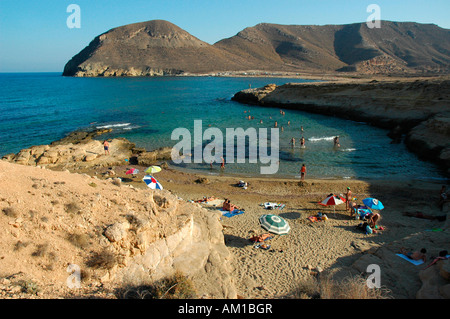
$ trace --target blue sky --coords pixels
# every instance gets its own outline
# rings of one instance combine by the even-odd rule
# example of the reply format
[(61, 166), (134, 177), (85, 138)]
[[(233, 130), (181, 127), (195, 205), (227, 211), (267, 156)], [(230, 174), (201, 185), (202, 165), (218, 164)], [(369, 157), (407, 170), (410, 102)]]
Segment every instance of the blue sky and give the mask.
[[(243, 29), (263, 22), (283, 24), (313, 24), (320, 25), (365, 22), (370, 14), (365, 10), (369, 4), (377, 4), (381, 9), (381, 19), (395, 21), (411, 21), (423, 23), (433, 23), (450, 30), (450, 0), (386, 0), (307, 0), (207, 0), (131, 0), (127, 1), (111, 0), (0, 0), (0, 72), (62, 72), (65, 63), (88, 44), (96, 36), (112, 28), (126, 24), (156, 19), (168, 20), (200, 39), (212, 44), (224, 38), (231, 37)], [(81, 10), (81, 28), (68, 28), (66, 22), (69, 15), (66, 8), (71, 4), (77, 4)]]

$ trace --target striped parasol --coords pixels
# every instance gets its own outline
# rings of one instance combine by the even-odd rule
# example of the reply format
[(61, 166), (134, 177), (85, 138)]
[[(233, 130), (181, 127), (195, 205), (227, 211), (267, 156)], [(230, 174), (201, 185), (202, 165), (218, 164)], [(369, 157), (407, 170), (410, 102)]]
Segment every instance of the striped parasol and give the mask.
[(163, 189), (162, 185), (152, 176), (151, 175), (148, 175), (144, 176), (143, 180), (147, 185), (149, 188), (154, 189)]
[(333, 194), (329, 194), (322, 202), (318, 203), (323, 206), (333, 206), (333, 211), (335, 214), (335, 206), (338, 205), (345, 203), (346, 199), (345, 199), (342, 197)]
[(272, 233), (274, 233), (280, 235), (286, 234), (290, 231), (290, 227), (288, 223), (281, 217), (276, 215), (270, 214), (265, 214), (267, 215), (262, 215), (259, 219), (259, 220), (261, 227)]

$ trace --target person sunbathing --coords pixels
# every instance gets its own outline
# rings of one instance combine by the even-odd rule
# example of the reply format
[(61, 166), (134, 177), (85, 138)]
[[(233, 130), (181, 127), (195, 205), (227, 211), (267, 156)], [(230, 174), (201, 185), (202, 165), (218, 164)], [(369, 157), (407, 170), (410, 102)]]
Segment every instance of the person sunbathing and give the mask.
[(400, 253), (404, 255), (413, 260), (423, 260), (425, 263), (426, 259), (426, 252), (427, 252), (425, 248), (423, 248), (419, 251), (414, 251), (416, 252), (410, 251), (406, 251), (406, 249), (402, 247), (400, 250)]
[(223, 204), (223, 210), (232, 212), (233, 211), (237, 209), (238, 210), (240, 210), (237, 206), (230, 203), (230, 200), (226, 199), (225, 200)]

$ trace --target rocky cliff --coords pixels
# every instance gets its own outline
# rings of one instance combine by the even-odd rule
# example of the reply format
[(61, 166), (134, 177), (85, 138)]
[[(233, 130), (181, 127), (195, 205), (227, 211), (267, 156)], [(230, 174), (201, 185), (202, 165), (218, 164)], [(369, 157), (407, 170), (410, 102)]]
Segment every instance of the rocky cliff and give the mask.
[(344, 25), (283, 25), (263, 23), (245, 29), (234, 36), (211, 45), (198, 39), (172, 23), (161, 20), (153, 20), (114, 28), (98, 36), (85, 48), (71, 59), (65, 66), (63, 76), (139, 76), (196, 74), (258, 70), (262, 72), (305, 72), (319, 74), (326, 72), (355, 72), (359, 74), (392, 74), (431, 73), (448, 73), (450, 62), (450, 31), (430, 24), (382, 21), (382, 28), (369, 29), (365, 23), (359, 23)]
[(450, 81), (446, 79), (428, 80), (381, 82), (330, 83), (326, 82), (309, 84), (286, 84), (281, 86), (269, 85), (262, 88), (248, 89), (236, 93), (232, 99), (239, 102), (264, 106), (276, 106), (339, 117), (359, 121), (363, 121), (390, 130), (389, 135), (393, 138), (393, 142), (400, 142), (403, 136), (406, 146), (422, 158), (434, 161), (443, 165), (446, 169), (450, 169), (450, 133), (449, 129), (450, 113)]
[[(135, 188), (124, 185), (112, 179), (100, 180), (87, 175), (16, 164), (0, 161), (0, 226), (2, 230), (0, 237), (0, 298), (117, 298), (116, 289), (133, 286), (147, 285), (178, 272), (190, 279), (194, 285), (196, 297), (221, 298), (237, 298), (231, 274), (231, 257), (225, 245), (219, 216), (194, 204), (186, 202), (167, 191)], [(80, 281), (77, 288), (74, 273), (77, 269)]]

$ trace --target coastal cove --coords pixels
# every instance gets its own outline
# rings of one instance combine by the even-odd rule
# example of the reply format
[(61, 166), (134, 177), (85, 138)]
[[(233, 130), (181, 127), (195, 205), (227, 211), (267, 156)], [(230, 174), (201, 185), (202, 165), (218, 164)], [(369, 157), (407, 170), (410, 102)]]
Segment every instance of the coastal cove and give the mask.
[[(280, 129), (280, 166), (277, 178), (298, 178), (300, 165), (304, 162), (308, 163), (308, 178), (371, 179), (416, 180), (425, 179), (438, 182), (445, 180), (440, 169), (431, 163), (421, 161), (402, 144), (391, 144), (392, 140), (387, 135), (388, 131), (357, 121), (293, 110), (285, 109), (285, 115), (281, 115), (278, 107), (271, 108), (245, 105), (232, 101), (232, 96), (241, 89), (262, 87), (268, 83), (279, 85), (295, 82), (316, 81), (291, 78), (199, 77), (121, 78), (68, 78), (55, 74), (1, 74), (3, 99), (0, 105), (2, 126), (1, 134), (5, 137), (1, 146), (1, 154), (14, 153), (34, 145), (49, 144), (75, 130), (112, 129), (101, 138), (124, 137), (140, 148), (150, 151), (163, 147), (172, 147), (177, 141), (171, 139), (171, 133), (175, 128), (184, 127), (191, 130), (195, 120), (202, 120), (204, 129), (215, 126), (225, 132), (226, 128), (272, 128), (276, 120)], [(215, 163), (211, 170), (209, 163), (178, 165), (174, 167), (183, 171), (216, 176), (226, 175), (231, 176), (255, 177), (259, 175), (259, 165), (227, 163), (224, 173), (219, 168), (221, 163)], [(336, 135), (340, 136), (342, 147), (338, 149), (333, 148), (332, 138)], [(299, 149), (299, 138), (304, 134), (307, 149)], [(291, 147), (290, 142), (293, 136), (297, 141), (296, 147)], [(305, 130), (303, 134), (299, 131), (302, 125)], [(254, 120), (247, 120), (249, 115), (253, 116)]]
[[(42, 290), (35, 298), (81, 297), (124, 298), (116, 292), (127, 283), (140, 284), (145, 279), (155, 280), (179, 270), (194, 282), (197, 298), (280, 299), (317, 298), (300, 293), (301, 285), (317, 278), (331, 278), (336, 281), (361, 277), (373, 263), (381, 268), (381, 283), (389, 298), (402, 299), (448, 298), (445, 267), (448, 263), (424, 269), (448, 244), (448, 202), (441, 209), (438, 204), (438, 192), (445, 180), (433, 164), (421, 161), (402, 144), (392, 144), (387, 130), (350, 120), (286, 109), (283, 116), (279, 108), (246, 105), (231, 101), (231, 93), (205, 90), (205, 83), (232, 82), (237, 79), (205, 78), (160, 78), (155, 79), (89, 79), (81, 98), (89, 107), (71, 110), (67, 101), (65, 112), (45, 113), (44, 121), (57, 114), (67, 121), (72, 118), (78, 123), (94, 122), (99, 114), (110, 117), (69, 134), (58, 133), (62, 138), (35, 145), (4, 156), (0, 166), (2, 196), (0, 200), (2, 215), (4, 263), (0, 293), (8, 298), (30, 296), (25, 292), (11, 293), (17, 290), (15, 280), (32, 278)], [(176, 121), (178, 115), (188, 124), (189, 109), (203, 112), (201, 118), (206, 129), (208, 123), (225, 129), (231, 123), (245, 128), (258, 124), (260, 119), (271, 128), (275, 119), (280, 125), (290, 118), (292, 126), (285, 126), (283, 133), (299, 131), (299, 126), (304, 126), (308, 148), (291, 152), (288, 135), (282, 141), (281, 155), (286, 152), (279, 167), (295, 167), (292, 176), (264, 176), (238, 172), (230, 163), (222, 172), (216, 162), (212, 171), (206, 163), (197, 167), (178, 167), (170, 163), (171, 147), (166, 147), (174, 124), (160, 120), (166, 117)], [(347, 166), (358, 172), (369, 171), (373, 176), (349, 178), (308, 175), (304, 183), (296, 176), (301, 160), (289, 161), (289, 157), (316, 156), (308, 166), (327, 158), (323, 167), (337, 166), (342, 172), (346, 165), (332, 161), (357, 151), (338, 152), (332, 145), (334, 135), (341, 135), (341, 149), (360, 148), (370, 139), (380, 146), (374, 151), (367, 147), (362, 153), (370, 162), (358, 159)], [(350, 215), (345, 206), (325, 207), (318, 204), (330, 193), (344, 194), (349, 186), (357, 203), (368, 197), (378, 198), (385, 205), (376, 233), (366, 234), (357, 227), (362, 222)], [(257, 219), (266, 213), (274, 213), (288, 221), (291, 229), (289, 235), (275, 236), (267, 241), (268, 250), (259, 248), (249, 239), (264, 232)], [(145, 106), (137, 107), (139, 95), (148, 107), (155, 97), (146, 99), (137, 93), (150, 94), (149, 83), (155, 85), (165, 94), (168, 86), (172, 94), (163, 104), (160, 99), (150, 114), (143, 114)], [(77, 292), (66, 288), (67, 261), (78, 264), (88, 275)], [(427, 264), (416, 266), (395, 255), (403, 248), (427, 250)], [(143, 181), (145, 170), (149, 165), (158, 165), (163, 169), (155, 175), (165, 190), (150, 190)], [(110, 269), (91, 267), (89, 262), (106, 248), (117, 258)], [(225, 197), (244, 212), (228, 218), (220, 209)], [(262, 204), (268, 202), (280, 204), (280, 210), (267, 210)], [(102, 142), (106, 137), (110, 142), (110, 154), (105, 154)], [(50, 253), (37, 256), (35, 250), (48, 246)], [(241, 178), (249, 184), (247, 190), (237, 186)], [(319, 213), (328, 216), (326, 221), (313, 221)], [(145, 137), (160, 136), (161, 144), (156, 137), (146, 146)], [(139, 169), (139, 173), (130, 175), (125, 173), (132, 168)], [(427, 174), (426, 178), (416, 175), (418, 168)], [(41, 97), (26, 103), (45, 103)], [(128, 98), (121, 102), (120, 87)], [(127, 90), (133, 90), (133, 103)], [(99, 88), (91, 83), (108, 84)], [(198, 83), (194, 88), (186, 86), (190, 83)], [(189, 105), (180, 104), (188, 97)], [(31, 120), (42, 119), (38, 113)], [(274, 82), (272, 78), (257, 81)], [(176, 99), (177, 103), (169, 104), (170, 99)], [(357, 167), (358, 161), (367, 167)], [(198, 99), (207, 95), (206, 102)], [(167, 131), (157, 129), (166, 125)], [(169, 105), (176, 108), (171, 114)], [(249, 113), (256, 119), (248, 120)], [(316, 129), (311, 137), (306, 134)], [(75, 106), (84, 106), (77, 100)], [(331, 298), (323, 293), (322, 299)], [(110, 100), (105, 92), (114, 96)], [(394, 170), (385, 175), (386, 169)]]

